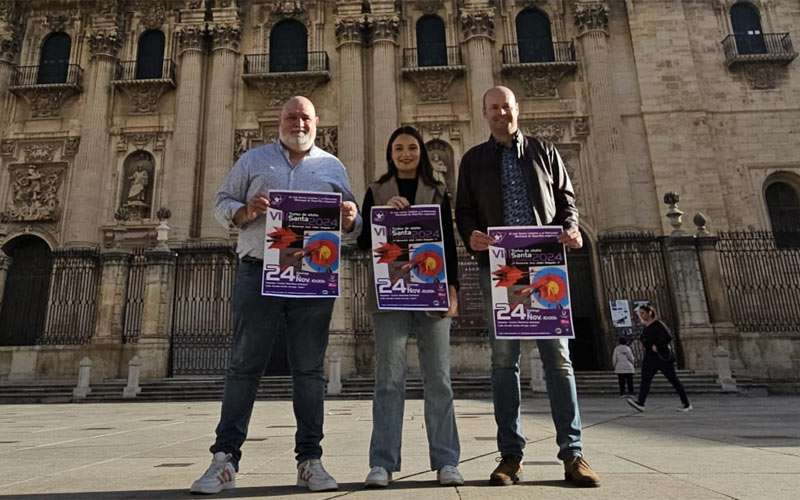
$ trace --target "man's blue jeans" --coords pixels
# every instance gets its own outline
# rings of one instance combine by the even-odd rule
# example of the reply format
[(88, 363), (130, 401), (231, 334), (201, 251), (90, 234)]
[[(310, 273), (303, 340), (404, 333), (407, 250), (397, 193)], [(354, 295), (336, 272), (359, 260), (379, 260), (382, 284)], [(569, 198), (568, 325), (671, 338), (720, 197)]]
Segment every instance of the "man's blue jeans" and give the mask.
[(413, 331), (416, 335), (424, 390), (424, 416), (429, 446), (430, 469), (437, 470), (446, 465), (458, 466), (460, 458), (460, 449), (453, 404), (453, 393), (451, 387), (449, 355), (449, 340), (450, 318), (435, 318), (418, 311), (385, 311), (373, 314), (375, 337), (375, 394), (373, 402), (373, 427), (369, 455), (369, 467), (380, 466), (391, 472), (399, 471), (401, 466), (401, 444), (405, 394), (406, 368), (406, 348), (408, 337)]
[(328, 341), (328, 333), (334, 299), (318, 299), (266, 297), (260, 294), (262, 270), (261, 263), (242, 261), (239, 266), (233, 296), (234, 338), (225, 382), (221, 418), (216, 430), (216, 442), (210, 449), (212, 453), (220, 451), (232, 454), (236, 469), (241, 456), (241, 447), (245, 440), (260, 378), (268, 362), (276, 336), (285, 329), (288, 354), (293, 382), (293, 407), (297, 424), (295, 453), (298, 462), (322, 457), (322, 450), (325, 383), (324, 372), (324, 357)]
[[(479, 276), (490, 334), (492, 350), (492, 382), (495, 418), (498, 429), (497, 434), (497, 444), (502, 456), (511, 455), (522, 456), (526, 440), (522, 432), (520, 413), (521, 392), (520, 387), (520, 340), (508, 339), (496, 339), (495, 334), (491, 295), (491, 281), (488, 267), (481, 265)], [(543, 366), (552, 415), (556, 430), (556, 440), (559, 447), (558, 459), (564, 460), (582, 455), (581, 424), (574, 374), (569, 356), (568, 339), (544, 339), (536, 341)]]

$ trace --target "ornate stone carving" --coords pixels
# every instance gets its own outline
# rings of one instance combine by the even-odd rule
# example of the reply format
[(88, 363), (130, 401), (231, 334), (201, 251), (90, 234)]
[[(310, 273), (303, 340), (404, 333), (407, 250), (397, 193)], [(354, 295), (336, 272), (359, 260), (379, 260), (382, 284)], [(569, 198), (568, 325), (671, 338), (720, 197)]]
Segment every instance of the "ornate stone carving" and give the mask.
[(460, 16), (461, 25), (464, 41), (468, 40), (474, 37), (485, 37), (490, 39), (494, 39), (494, 11), (484, 11), (462, 12)]
[(288, 1), (274, 0), (268, 4), (263, 6), (261, 13), (261, 20), (266, 23), (266, 28), (269, 28), (281, 20), (286, 19), (295, 19), (308, 26), (309, 22), (308, 18), (307, 9), (303, 2), (299, 1)]
[(374, 17), (369, 19), (369, 30), (371, 37), (373, 43), (381, 41), (386, 41), (397, 44), (399, 35), (400, 21), (399, 16), (388, 16), (384, 17)]
[(520, 125), (523, 131), (527, 135), (538, 137), (549, 142), (556, 143), (562, 142), (565, 132), (565, 126), (562, 124), (554, 122), (527, 122)]
[(43, 27), (47, 30), (54, 32), (63, 31), (67, 28), (67, 23), (71, 20), (70, 17), (64, 14), (46, 14), (42, 22)]
[[(235, 155), (241, 148), (249, 149), (258, 145), (271, 143), (278, 139), (277, 123), (271, 122), (270, 123), (262, 122), (258, 130), (249, 129), (237, 130), (237, 143), (241, 141), (240, 145), (235, 146)], [(334, 155), (338, 155), (338, 131), (337, 127), (318, 127), (315, 141), (315, 145)]]
[(580, 3), (576, 4), (575, 23), (578, 28), (580, 36), (591, 31), (600, 31), (608, 35), (608, 17), (609, 9), (606, 1), (594, 1), (590, 3)]
[(238, 160), (245, 152), (251, 148), (251, 143), (252, 139), (256, 139), (261, 137), (261, 132), (257, 129), (238, 129), (235, 131), (234, 150), (234, 161)]
[(185, 6), (186, 4), (186, 9), (200, 9), (204, 2), (204, 0), (187, 0)]
[(65, 139), (62, 155), (62, 158), (71, 158), (75, 156), (78, 150), (80, 142), (80, 137), (69, 137)]
[(55, 152), (60, 146), (56, 144), (48, 144), (36, 143), (34, 144), (29, 144), (24, 147), (27, 162), (35, 163), (53, 162)]
[(246, 82), (256, 87), (267, 102), (268, 106), (273, 107), (280, 107), (290, 97), (294, 95), (301, 95), (310, 96), (315, 88), (321, 84), (329, 80), (330, 76), (329, 72), (325, 71), (317, 72), (283, 73), (273, 73), (247, 76)]
[(10, 221), (41, 221), (56, 220), (59, 208), (58, 191), (62, 182), (64, 165), (52, 164), (20, 164), (9, 166), (11, 185), (11, 199), (6, 208), (5, 217)]
[(233, 0), (217, 0), (215, 4), (216, 9), (217, 8), (226, 8), (235, 7)]
[(48, 87), (37, 87), (26, 89), (17, 89), (17, 92), (21, 93), (30, 104), (32, 118), (51, 118), (60, 116), (60, 113), (65, 101), (70, 97), (77, 93), (79, 89), (74, 86), (52, 86)]
[(119, 212), (125, 216), (125, 220), (138, 220), (145, 219), (150, 217), (155, 166), (152, 155), (144, 151), (136, 151), (127, 157), (124, 164), (124, 172), (123, 187)]
[(163, 132), (130, 132), (119, 135), (117, 143), (117, 152), (126, 152), (131, 147), (141, 151), (149, 147), (152, 151), (158, 151), (163, 150), (167, 134)]
[(12, 62), (13, 64), (20, 47), (18, 33), (12, 28), (1, 21), (0, 22), (0, 61)]
[(160, 97), (168, 90), (175, 85), (170, 81), (156, 80), (157, 81), (141, 80), (127, 81), (119, 85), (130, 100), (130, 105), (129, 109), (132, 114), (147, 114), (156, 112)]
[(0, 156), (14, 156), (16, 147), (16, 141), (9, 139), (5, 139), (0, 142)]
[(317, 146), (335, 156), (338, 155), (338, 131), (337, 127), (318, 127), (315, 142)]
[(363, 40), (363, 34), (366, 24), (364, 18), (338, 18), (335, 23), (335, 32), (337, 40), (339, 46), (350, 43), (361, 44)]
[(782, 75), (785, 71), (784, 67), (768, 62), (754, 63), (742, 64), (741, 70), (750, 87), (755, 90), (766, 90), (776, 88), (778, 82)]
[(239, 44), (241, 37), (241, 32), (239, 24), (227, 23), (219, 23), (209, 25), (209, 32), (212, 42), (212, 50), (223, 49), (234, 51), (238, 51)]
[(403, 74), (407, 76), (415, 85), (421, 101), (426, 102), (439, 102), (448, 100), (448, 91), (455, 77), (464, 71), (445, 67), (437, 67), (436, 69), (430, 68), (420, 71), (403, 71)]
[(449, 192), (453, 193), (455, 187), (454, 164), (453, 151), (451, 146), (441, 139), (434, 139), (426, 144), (428, 151), (434, 177), (437, 181), (447, 186)]
[(574, 120), (573, 128), (573, 132), (574, 136), (579, 137), (584, 137), (589, 135), (589, 123), (587, 117), (579, 117)]
[(564, 77), (575, 70), (575, 63), (551, 63), (537, 64), (525, 63), (516, 65), (512, 68), (504, 68), (504, 72), (513, 74), (522, 83), (525, 96), (531, 98), (558, 98), (558, 86)]
[(176, 34), (178, 45), (178, 49), (179, 53), (189, 50), (203, 50), (203, 46), (206, 34), (205, 27), (201, 25), (195, 25), (181, 25), (176, 30)]
[(138, 0), (135, 5), (135, 9), (140, 15), (140, 21), (142, 26), (146, 29), (160, 29), (164, 24), (166, 17), (166, 9), (163, 0)]
[(444, 4), (443, 0), (417, 0), (416, 3), (417, 8), (425, 14), (434, 14), (441, 10)]
[(119, 33), (115, 30), (109, 31), (96, 31), (87, 35), (88, 42), (90, 47), (90, 51), (93, 58), (96, 57), (105, 56), (114, 58), (122, 44), (122, 39)]

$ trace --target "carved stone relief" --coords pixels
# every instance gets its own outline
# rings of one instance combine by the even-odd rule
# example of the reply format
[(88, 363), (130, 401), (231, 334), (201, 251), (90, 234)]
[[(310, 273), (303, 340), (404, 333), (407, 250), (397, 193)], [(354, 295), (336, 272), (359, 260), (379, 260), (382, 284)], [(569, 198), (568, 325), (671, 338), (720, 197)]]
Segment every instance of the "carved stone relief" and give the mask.
[(80, 142), (80, 137), (69, 137), (65, 139), (63, 149), (62, 158), (71, 158), (75, 156), (78, 150)]
[(43, 87), (36, 87), (16, 89), (17, 93), (22, 95), (30, 105), (30, 112), (31, 118), (52, 118), (59, 117), (62, 109), (66, 100), (78, 93), (79, 89), (75, 86)]
[(311, 96), (313, 91), (321, 84), (329, 80), (330, 75), (327, 71), (320, 72), (284, 73), (273, 73), (250, 78), (246, 81), (255, 86), (267, 102), (268, 107), (280, 107), (291, 97), (295, 95)]
[(178, 52), (181, 53), (188, 50), (202, 50), (206, 34), (205, 26), (200, 25), (189, 24), (185, 25), (180, 25), (176, 30), (176, 37), (178, 44)]
[(262, 7), (261, 16), (261, 21), (264, 25), (265, 29), (269, 31), (273, 25), (284, 19), (294, 19), (304, 24), (309, 29), (310, 23), (307, 10), (309, 2), (273, 0)]
[(0, 142), (0, 156), (14, 156), (16, 148), (16, 141), (7, 139), (5, 139)]
[(26, 154), (26, 161), (32, 163), (40, 163), (53, 162), (55, 151), (61, 148), (59, 144), (34, 143), (24, 146), (24, 150)]
[(364, 18), (338, 18), (335, 23), (335, 31), (337, 42), (339, 46), (350, 43), (362, 44), (363, 40), (363, 35), (366, 25)]
[(458, 67), (431, 67), (429, 68), (418, 68), (403, 70), (403, 74), (413, 82), (416, 88), (421, 101), (426, 102), (439, 102), (448, 100), (448, 91), (455, 78), (463, 73), (463, 69)]
[(549, 142), (556, 143), (563, 142), (566, 128), (565, 124), (556, 122), (523, 122), (519, 124), (524, 134), (537, 137)]
[(444, 141), (440, 139), (434, 139), (426, 144), (431, 165), (433, 169), (434, 178), (438, 181), (446, 185), (449, 192), (453, 193), (455, 188), (454, 161), (454, 155), (452, 147)]
[(462, 12), (460, 16), (461, 27), (463, 33), (463, 37), (465, 41), (478, 36), (487, 37), (493, 40), (494, 36), (494, 13), (491, 11), (475, 11), (473, 12)]
[(576, 65), (572, 64), (538, 64), (534, 65), (521, 65), (505, 71), (516, 77), (522, 85), (524, 97), (541, 99), (550, 98), (559, 98), (558, 87), (561, 81), (566, 75), (575, 71)]
[(148, 29), (160, 29), (163, 25), (166, 19), (166, 9), (163, 0), (137, 0), (134, 6), (134, 10), (140, 14), (140, 21), (143, 28)]
[(589, 135), (589, 124), (588, 117), (579, 117), (575, 119), (573, 125), (573, 133), (575, 137), (584, 137)]
[(371, 17), (368, 22), (368, 27), (372, 42), (387, 41), (396, 44), (399, 36), (400, 20), (398, 16), (388, 16), (384, 17)]
[(119, 135), (117, 143), (117, 152), (126, 152), (131, 148), (141, 150), (147, 148), (153, 151), (160, 151), (164, 149), (167, 133), (155, 131), (147, 131), (143, 132), (126, 132)]
[(416, 3), (417, 8), (425, 14), (429, 15), (431, 14), (435, 14), (443, 8), (444, 4), (443, 0), (417, 0)]
[(603, 0), (600, 0), (588, 3), (578, 3), (576, 6), (575, 19), (575, 23), (578, 28), (580, 36), (590, 31), (601, 31), (608, 35), (608, 19), (609, 9), (607, 3)]
[[(238, 129), (235, 133), (234, 149), (233, 153), (236, 160), (248, 150), (261, 145), (271, 143), (278, 139), (278, 127), (277, 123), (261, 123), (259, 129)], [(315, 142), (316, 146), (334, 155), (338, 155), (338, 131), (337, 127), (318, 127)]]
[(238, 51), (239, 43), (241, 39), (241, 28), (238, 24), (228, 23), (218, 23), (209, 25), (209, 29), (208, 31), (211, 38), (214, 49), (225, 49), (234, 51)]
[(117, 86), (121, 87), (123, 91), (129, 100), (129, 111), (133, 114), (148, 114), (157, 112), (159, 101), (162, 95), (173, 87), (173, 82), (165, 80), (136, 80), (132, 81), (116, 82)]
[(52, 221), (57, 219), (60, 205), (58, 194), (66, 167), (64, 163), (27, 163), (9, 165), (11, 195), (4, 214), (5, 219), (11, 221)]
[(116, 57), (118, 51), (122, 44), (122, 37), (120, 33), (115, 30), (110, 30), (106, 31), (96, 31), (87, 35), (87, 39), (89, 44), (91, 54), (93, 58), (99, 56)]

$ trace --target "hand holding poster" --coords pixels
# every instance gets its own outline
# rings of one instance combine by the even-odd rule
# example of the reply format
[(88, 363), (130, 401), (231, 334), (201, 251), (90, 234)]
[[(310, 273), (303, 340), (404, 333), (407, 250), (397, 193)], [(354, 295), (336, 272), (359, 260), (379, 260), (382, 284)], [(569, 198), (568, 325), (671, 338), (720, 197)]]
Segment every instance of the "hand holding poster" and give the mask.
[(448, 311), (449, 302), (440, 207), (436, 205), (415, 205), (401, 211), (386, 207), (373, 207), (371, 213), (373, 266), (378, 309), (385, 310)]
[(492, 298), (496, 338), (574, 338), (565, 251), (558, 238), (563, 229), (552, 226), (518, 226), (514, 227), (489, 227), (488, 234), (493, 242), (489, 248), (490, 268), (492, 283)]
[(262, 295), (286, 297), (335, 297), (339, 296), (340, 216), (341, 194), (291, 191), (269, 191), (270, 206), (267, 211), (266, 218)]

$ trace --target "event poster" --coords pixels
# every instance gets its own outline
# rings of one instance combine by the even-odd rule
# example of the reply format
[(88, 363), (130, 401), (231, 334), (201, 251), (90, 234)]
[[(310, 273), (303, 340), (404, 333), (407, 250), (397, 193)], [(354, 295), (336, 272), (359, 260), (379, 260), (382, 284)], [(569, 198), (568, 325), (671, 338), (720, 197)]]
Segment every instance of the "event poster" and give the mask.
[(565, 250), (559, 239), (562, 229), (554, 226), (519, 226), (515, 227), (488, 227), (488, 234), (492, 241), (489, 250), (494, 320), (497, 338), (521, 339), (574, 338)]
[(385, 207), (373, 207), (371, 211), (372, 244), (374, 279), (378, 308), (382, 310), (448, 311), (449, 301), (440, 207), (436, 205), (415, 205), (402, 210)]
[(340, 233), (341, 224), (340, 219), (341, 194), (275, 190), (268, 193), (270, 205), (266, 214), (266, 219), (262, 295), (286, 297), (337, 297), (339, 293)]
[(609, 305), (612, 323), (617, 328), (628, 328), (632, 327), (631, 313), (628, 300), (610, 300)]

